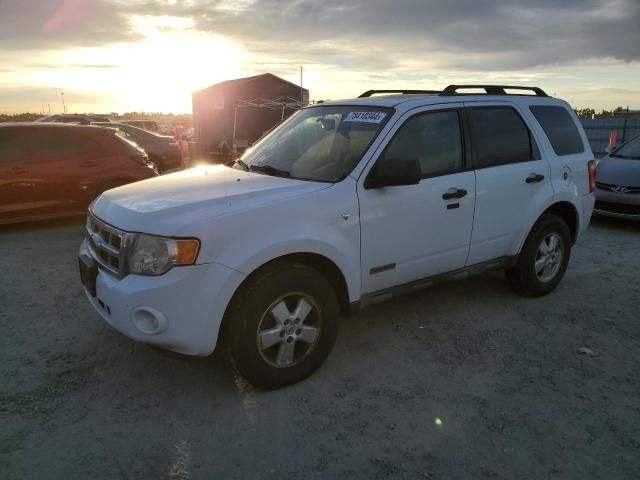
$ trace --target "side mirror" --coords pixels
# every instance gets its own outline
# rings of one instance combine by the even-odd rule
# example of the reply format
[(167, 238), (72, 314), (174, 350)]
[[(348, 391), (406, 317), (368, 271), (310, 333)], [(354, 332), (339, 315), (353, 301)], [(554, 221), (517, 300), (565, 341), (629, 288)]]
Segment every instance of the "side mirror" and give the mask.
[(401, 186), (418, 184), (422, 178), (422, 174), (419, 161), (415, 159), (403, 159), (383, 158), (378, 161), (365, 181), (364, 188), (369, 189), (380, 188), (388, 186)]
[(605, 153), (609, 154), (615, 151), (616, 147), (615, 145), (613, 146), (609, 145), (604, 149)]

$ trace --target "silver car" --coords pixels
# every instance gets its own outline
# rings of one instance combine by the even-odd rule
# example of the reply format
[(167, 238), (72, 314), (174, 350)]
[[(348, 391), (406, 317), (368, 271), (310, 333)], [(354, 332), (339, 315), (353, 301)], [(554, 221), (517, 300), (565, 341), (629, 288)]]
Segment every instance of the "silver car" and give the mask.
[(638, 135), (613, 150), (599, 161), (596, 170), (596, 177), (595, 204), (594, 213), (603, 216), (640, 220), (640, 135)]

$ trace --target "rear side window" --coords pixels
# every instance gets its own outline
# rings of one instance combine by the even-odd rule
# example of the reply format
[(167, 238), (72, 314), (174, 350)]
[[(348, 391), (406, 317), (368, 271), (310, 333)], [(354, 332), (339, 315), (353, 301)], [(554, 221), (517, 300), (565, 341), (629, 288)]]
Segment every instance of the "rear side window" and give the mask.
[(512, 107), (478, 107), (469, 109), (469, 116), (477, 168), (482, 168), (529, 161), (535, 158), (535, 148), (532, 144), (532, 139), (528, 128), (518, 113)]
[(78, 132), (73, 132), (66, 129), (42, 129), (33, 133), (32, 139), (33, 161), (71, 158), (75, 158), (79, 156), (98, 155), (102, 153), (102, 149), (95, 142)]
[(572, 117), (565, 108), (557, 106), (531, 106), (530, 109), (543, 129), (549, 140), (557, 156), (576, 154), (584, 152), (584, 145)]

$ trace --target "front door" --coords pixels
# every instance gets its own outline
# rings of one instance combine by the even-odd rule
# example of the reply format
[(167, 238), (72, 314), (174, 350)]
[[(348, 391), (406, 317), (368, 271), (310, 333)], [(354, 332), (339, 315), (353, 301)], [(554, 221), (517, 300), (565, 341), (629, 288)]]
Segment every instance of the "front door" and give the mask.
[(31, 165), (27, 147), (29, 143), (27, 138), (28, 128), (8, 127), (0, 128), (0, 222), (29, 216), (33, 205), (33, 195), (31, 179)]
[(379, 155), (378, 161), (418, 160), (423, 178), (418, 184), (365, 189), (365, 180), (371, 169), (365, 169), (358, 183), (361, 229), (361, 260), (363, 293), (366, 294), (463, 267), (468, 254), (473, 220), (475, 193), (475, 178), (465, 151), (460, 105), (448, 105), (446, 109), (434, 107), (413, 110), (404, 116), (390, 133), (391, 140)]
[(550, 178), (550, 165), (540, 154), (535, 137), (514, 105), (507, 103), (478, 103), (468, 103), (467, 113), (473, 149), (477, 191), (474, 223), (468, 263), (470, 265), (517, 254), (522, 239), (526, 237), (530, 229), (553, 194)]

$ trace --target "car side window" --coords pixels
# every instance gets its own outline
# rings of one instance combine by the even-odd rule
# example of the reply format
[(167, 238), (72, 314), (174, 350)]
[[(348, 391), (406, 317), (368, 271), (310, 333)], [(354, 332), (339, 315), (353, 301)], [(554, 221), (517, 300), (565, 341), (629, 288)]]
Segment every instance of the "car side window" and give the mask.
[(56, 160), (68, 158), (73, 158), (94, 153), (100, 153), (101, 149), (95, 142), (83, 135), (77, 132), (65, 131), (62, 129), (43, 129), (34, 133), (32, 139), (32, 144), (33, 160), (37, 161)]
[(468, 110), (471, 132), (471, 136), (474, 147), (476, 168), (483, 168), (507, 164), (531, 161), (537, 158), (537, 147), (526, 124), (513, 107), (490, 107), (473, 107)]
[(558, 106), (543, 106), (530, 106), (531, 111), (542, 127), (550, 142), (555, 153), (559, 156), (584, 153), (584, 146), (582, 140), (572, 117), (565, 108)]
[(389, 160), (417, 160), (420, 165), (422, 177), (426, 177), (449, 173), (463, 168), (463, 158), (462, 139), (459, 113), (454, 110), (423, 113), (410, 118), (401, 126), (383, 153), (383, 158)]

